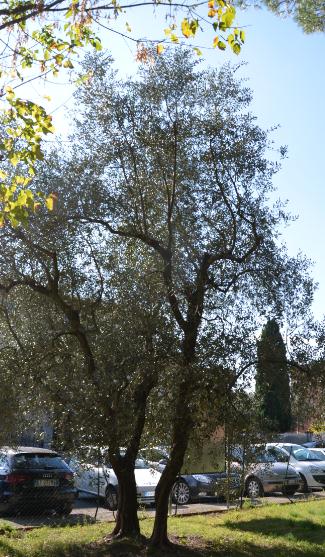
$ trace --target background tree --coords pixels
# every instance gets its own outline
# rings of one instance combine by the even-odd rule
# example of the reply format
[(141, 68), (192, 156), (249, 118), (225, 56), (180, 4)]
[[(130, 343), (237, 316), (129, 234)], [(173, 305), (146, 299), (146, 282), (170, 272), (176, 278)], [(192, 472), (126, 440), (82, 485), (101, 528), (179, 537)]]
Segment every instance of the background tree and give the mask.
[(291, 416), (290, 384), (285, 345), (276, 319), (270, 319), (263, 328), (261, 337), (257, 344), (256, 396), (258, 401), (260, 418), (262, 427), (269, 430), (283, 432), (291, 430)]
[(306, 33), (321, 32), (325, 32), (325, 9), (323, 0), (262, 0), (259, 4), (264, 5), (275, 13), (283, 17), (292, 17)]
[(319, 322), (310, 321), (306, 319), (302, 330), (296, 332), (291, 338), (289, 347), (290, 351), (289, 354), (291, 362), (296, 362), (296, 366), (290, 366), (291, 389), (292, 401), (292, 411), (295, 429), (300, 432), (313, 431), (319, 435), (322, 429), (325, 431), (324, 407), (325, 393), (325, 333), (324, 320)]

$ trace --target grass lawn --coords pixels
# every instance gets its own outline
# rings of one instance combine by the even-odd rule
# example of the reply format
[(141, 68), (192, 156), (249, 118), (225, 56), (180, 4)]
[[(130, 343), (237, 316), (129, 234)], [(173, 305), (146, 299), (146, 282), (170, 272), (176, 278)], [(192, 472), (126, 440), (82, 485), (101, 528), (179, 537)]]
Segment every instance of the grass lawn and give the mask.
[[(312, 501), (286, 505), (269, 505), (265, 507), (231, 512), (219, 515), (205, 515), (171, 518), (169, 523), (171, 538), (178, 545), (174, 554), (178, 557), (308, 557), (325, 556), (325, 501)], [(12, 530), (0, 523), (0, 557), (146, 557), (146, 548), (124, 541), (108, 544), (104, 538), (113, 526), (103, 523), (91, 525), (42, 528), (26, 532)], [(148, 536), (152, 527), (152, 519), (141, 520), (142, 532)]]

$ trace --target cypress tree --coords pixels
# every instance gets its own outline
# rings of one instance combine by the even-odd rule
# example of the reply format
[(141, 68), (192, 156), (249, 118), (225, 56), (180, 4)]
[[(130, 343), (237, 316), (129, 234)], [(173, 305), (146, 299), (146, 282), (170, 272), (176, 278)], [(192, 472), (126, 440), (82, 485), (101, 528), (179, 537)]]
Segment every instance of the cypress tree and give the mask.
[(271, 431), (284, 432), (290, 430), (291, 426), (291, 415), (290, 386), (288, 368), (286, 360), (286, 348), (278, 324), (275, 319), (270, 319), (264, 327), (260, 339), (257, 344), (257, 356), (256, 393), (258, 404), (260, 421), (263, 428)]

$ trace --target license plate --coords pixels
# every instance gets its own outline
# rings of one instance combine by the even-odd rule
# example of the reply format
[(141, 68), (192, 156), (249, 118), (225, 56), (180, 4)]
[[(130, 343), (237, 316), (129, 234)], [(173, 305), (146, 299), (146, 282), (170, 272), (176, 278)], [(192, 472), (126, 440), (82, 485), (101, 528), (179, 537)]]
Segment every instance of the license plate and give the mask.
[(34, 486), (37, 487), (54, 487), (59, 485), (59, 480), (57, 479), (38, 479), (34, 480)]
[(144, 495), (142, 496), (147, 497), (154, 497), (155, 493), (154, 491), (150, 491), (148, 492), (144, 492)]

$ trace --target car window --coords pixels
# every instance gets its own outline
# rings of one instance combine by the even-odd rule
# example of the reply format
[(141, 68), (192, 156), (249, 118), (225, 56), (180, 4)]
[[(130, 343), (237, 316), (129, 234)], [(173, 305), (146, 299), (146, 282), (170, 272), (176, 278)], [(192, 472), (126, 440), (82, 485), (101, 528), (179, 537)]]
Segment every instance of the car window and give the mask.
[(3, 468), (7, 467), (8, 465), (8, 459), (6, 454), (4, 453), (0, 453), (0, 467)]
[(266, 452), (256, 452), (255, 457), (255, 459), (254, 459), (256, 463), (274, 463), (277, 461), (276, 460), (275, 456), (268, 451), (264, 451)]
[(270, 447), (269, 449), (268, 447), (268, 452), (274, 457), (276, 462), (287, 462), (288, 460), (288, 456), (285, 452), (280, 449), (276, 447)]
[(62, 458), (57, 455), (53, 454), (35, 453), (19, 453), (14, 455), (12, 459), (13, 467), (17, 469), (69, 469), (68, 465), (64, 461)]
[(148, 449), (142, 449), (141, 451), (147, 460), (154, 462), (158, 462), (161, 460), (166, 460), (167, 456), (164, 452), (154, 448), (150, 448)]

